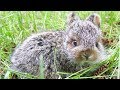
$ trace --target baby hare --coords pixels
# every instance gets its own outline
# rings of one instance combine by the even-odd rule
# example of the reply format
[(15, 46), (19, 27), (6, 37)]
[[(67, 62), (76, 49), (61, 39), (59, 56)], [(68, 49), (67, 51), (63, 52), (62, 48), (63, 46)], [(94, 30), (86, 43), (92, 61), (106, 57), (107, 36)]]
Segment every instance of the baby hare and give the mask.
[(33, 75), (39, 75), (40, 73), (40, 57), (42, 54), (43, 60), (43, 67), (45, 68), (44, 73), (44, 77), (47, 79), (56, 79), (60, 77), (55, 73), (58, 71), (71, 72), (75, 72), (79, 70), (82, 66), (82, 63), (84, 66), (84, 62), (92, 64), (94, 64), (101, 61), (102, 60), (104, 60), (105, 54), (104, 48), (101, 40), (102, 38), (102, 33), (100, 28), (101, 22), (100, 16), (96, 14), (93, 14), (88, 17), (84, 20), (82, 20), (73, 12), (71, 12), (68, 16), (65, 30), (58, 31), (44, 32), (31, 35), (31, 36), (24, 40), (24, 41), (20, 46), (16, 48), (11, 57), (11, 61), (12, 63), (11, 68), (18, 71), (32, 74)]

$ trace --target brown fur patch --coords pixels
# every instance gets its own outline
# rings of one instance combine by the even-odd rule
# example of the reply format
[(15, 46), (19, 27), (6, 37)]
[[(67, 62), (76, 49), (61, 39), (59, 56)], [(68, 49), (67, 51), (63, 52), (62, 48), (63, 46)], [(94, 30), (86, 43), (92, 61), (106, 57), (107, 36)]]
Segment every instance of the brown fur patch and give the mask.
[(95, 18), (95, 24), (99, 26), (100, 28), (100, 19), (97, 15)]
[[(95, 51), (96, 50), (88, 50), (90, 49), (83, 51), (79, 52), (77, 51), (74, 53), (75, 57), (75, 58), (78, 62), (81, 61), (85, 60), (86, 59), (85, 55), (88, 55), (88, 57), (89, 55), (88, 62), (89, 60), (92, 61), (96, 60), (98, 56), (97, 55)], [(91, 59), (90, 56), (92, 55), (93, 55)]]

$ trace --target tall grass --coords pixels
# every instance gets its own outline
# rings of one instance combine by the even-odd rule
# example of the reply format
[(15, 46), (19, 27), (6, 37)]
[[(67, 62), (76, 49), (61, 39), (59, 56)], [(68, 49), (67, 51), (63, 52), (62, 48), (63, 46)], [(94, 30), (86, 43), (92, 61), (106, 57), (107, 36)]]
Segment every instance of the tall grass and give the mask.
[[(26, 78), (24, 77), (31, 78), (44, 78), (42, 77), (35, 77), (28, 74), (26, 74), (10, 70), (9, 67), (10, 63), (10, 57), (16, 46), (20, 44), (23, 40), (31, 34), (34, 33), (36, 33), (44, 31), (52, 31), (65, 29), (66, 17), (68, 13), (67, 11), (40, 11), (42, 12), (34, 11), (1, 11), (0, 14), (0, 78), (3, 79), (1, 78), (11, 77), (12, 74), (9, 73), (15, 73), (21, 77)], [(100, 11), (102, 12), (97, 12), (101, 17), (102, 19), (101, 28), (103, 32), (107, 32), (106, 35), (104, 35), (105, 38), (112, 39), (114, 40), (112, 44), (108, 47), (106, 47), (106, 49), (108, 53), (108, 58), (106, 61), (112, 62), (111, 63), (107, 69), (110, 70), (112, 66), (113, 68), (111, 72), (110, 77), (112, 77), (116, 71), (118, 67), (118, 64), (120, 68), (120, 56), (119, 58), (120, 52), (120, 45), (118, 41), (120, 40), (119, 35), (120, 37), (120, 12), (116, 11)], [(90, 67), (78, 72), (70, 74), (66, 78), (66, 79), (69, 78), (93, 78), (98, 77), (96, 76), (83, 76), (86, 74), (93, 68), (99, 66), (97, 65)], [(89, 14), (93, 13), (93, 11), (77, 11), (78, 16), (79, 15), (81, 19), (85, 19)], [(103, 73), (105, 73), (107, 70), (104, 72), (103, 72), (99, 75), (98, 76), (101, 77)], [(118, 71), (117, 76), (117, 78), (120, 78), (119, 73)], [(102, 65), (104, 63), (102, 63), (98, 65)]]

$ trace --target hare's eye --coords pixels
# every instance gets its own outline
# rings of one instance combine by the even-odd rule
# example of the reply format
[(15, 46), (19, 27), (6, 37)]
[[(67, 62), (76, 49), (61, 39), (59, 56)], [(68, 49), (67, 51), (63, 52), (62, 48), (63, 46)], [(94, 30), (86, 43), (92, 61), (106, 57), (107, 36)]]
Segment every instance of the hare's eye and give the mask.
[(97, 44), (95, 44), (98, 49), (98, 42), (95, 43)]
[(73, 41), (72, 43), (74, 47), (77, 46), (77, 41)]

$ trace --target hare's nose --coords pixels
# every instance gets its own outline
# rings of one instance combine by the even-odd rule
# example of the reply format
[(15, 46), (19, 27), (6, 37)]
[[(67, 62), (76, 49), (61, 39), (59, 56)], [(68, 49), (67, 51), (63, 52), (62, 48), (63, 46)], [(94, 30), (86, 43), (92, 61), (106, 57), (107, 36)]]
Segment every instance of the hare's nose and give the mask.
[(86, 59), (87, 61), (90, 55), (89, 54), (85, 54), (84, 56)]

